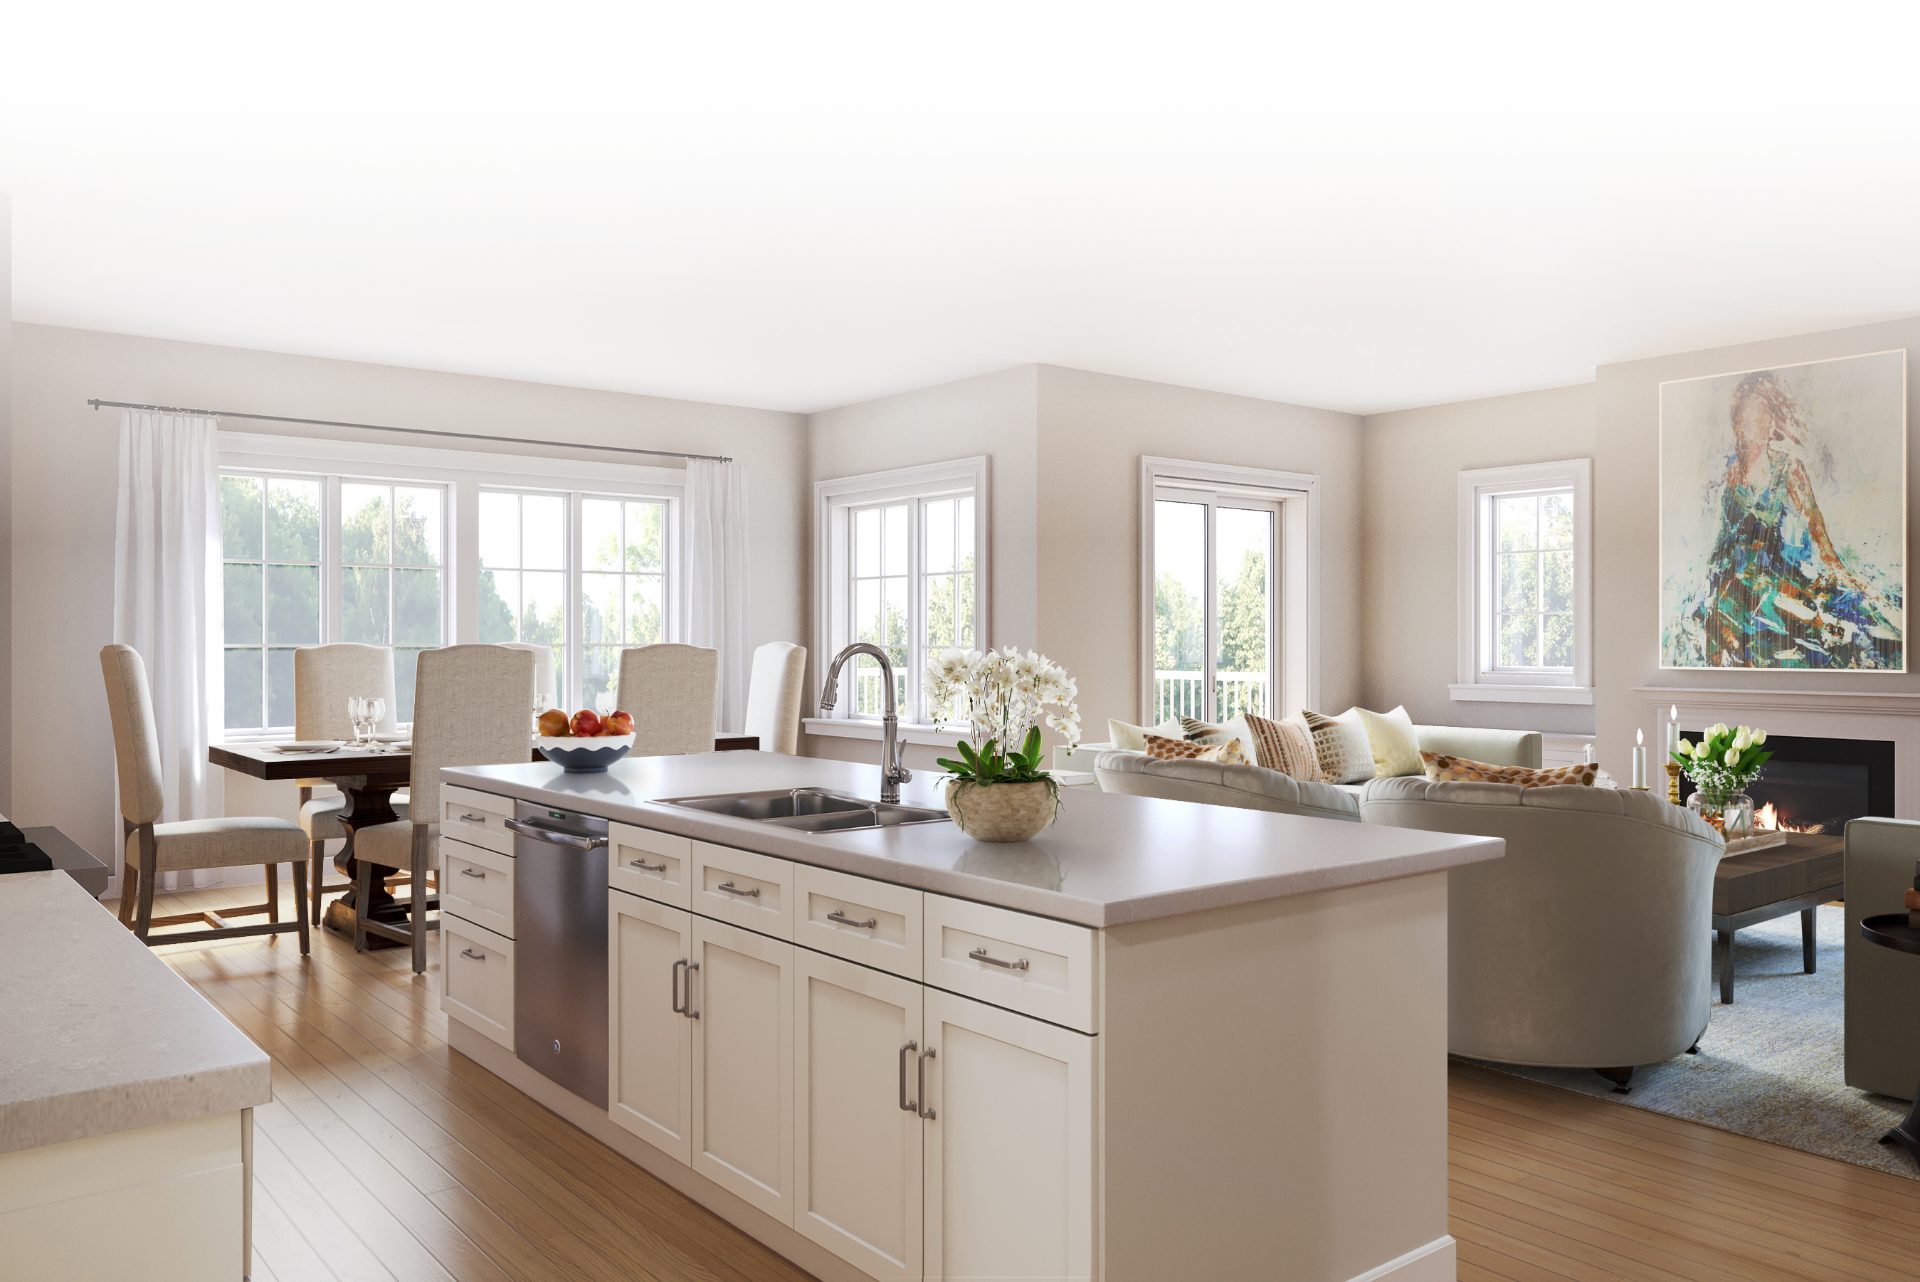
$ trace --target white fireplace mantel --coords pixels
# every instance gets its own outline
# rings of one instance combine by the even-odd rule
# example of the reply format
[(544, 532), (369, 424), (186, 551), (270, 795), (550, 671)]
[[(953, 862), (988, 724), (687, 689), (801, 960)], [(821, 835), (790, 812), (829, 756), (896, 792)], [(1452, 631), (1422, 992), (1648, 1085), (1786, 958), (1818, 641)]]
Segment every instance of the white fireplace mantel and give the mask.
[(1920, 693), (1830, 690), (1821, 691), (1745, 688), (1710, 688), (1687, 686), (1647, 686), (1635, 688), (1635, 693), (1653, 702), (1685, 706), (1801, 712), (1824, 712), (1845, 715), (1920, 715)]

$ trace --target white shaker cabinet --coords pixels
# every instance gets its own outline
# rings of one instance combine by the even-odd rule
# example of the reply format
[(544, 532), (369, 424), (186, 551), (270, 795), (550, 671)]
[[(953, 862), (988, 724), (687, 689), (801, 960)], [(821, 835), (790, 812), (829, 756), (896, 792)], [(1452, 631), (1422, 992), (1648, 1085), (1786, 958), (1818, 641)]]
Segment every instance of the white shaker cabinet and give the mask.
[(692, 924), (693, 960), (689, 996), (693, 1019), (691, 1164), (695, 1170), (785, 1225), (792, 1225), (792, 1114), (793, 1092), (792, 985), (793, 945), (697, 915)]
[(803, 949), (796, 949), (794, 974), (795, 1136), (795, 1229), (875, 1278), (892, 1281), (922, 1277), (922, 1171), (923, 1129), (917, 1084), (924, 989), (914, 982)]
[(610, 1027), (609, 1114), (615, 1123), (686, 1164), (690, 1161), (692, 1019), (686, 1013), (692, 955), (692, 917), (688, 912), (617, 891), (609, 896)]

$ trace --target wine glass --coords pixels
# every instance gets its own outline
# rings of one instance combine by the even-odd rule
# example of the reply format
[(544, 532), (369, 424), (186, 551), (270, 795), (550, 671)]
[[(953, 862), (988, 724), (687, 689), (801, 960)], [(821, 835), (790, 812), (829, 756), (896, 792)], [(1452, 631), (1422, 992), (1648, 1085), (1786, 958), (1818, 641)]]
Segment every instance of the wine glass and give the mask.
[(358, 746), (364, 739), (368, 700), (363, 696), (348, 696), (347, 701), (347, 709), (352, 735), (352, 742)]
[(602, 690), (595, 694), (594, 702), (596, 714), (603, 718), (615, 710), (615, 693), (609, 690)]
[(383, 723), (386, 710), (385, 702), (383, 697), (370, 697), (367, 701), (367, 739), (369, 743), (373, 742), (377, 731)]

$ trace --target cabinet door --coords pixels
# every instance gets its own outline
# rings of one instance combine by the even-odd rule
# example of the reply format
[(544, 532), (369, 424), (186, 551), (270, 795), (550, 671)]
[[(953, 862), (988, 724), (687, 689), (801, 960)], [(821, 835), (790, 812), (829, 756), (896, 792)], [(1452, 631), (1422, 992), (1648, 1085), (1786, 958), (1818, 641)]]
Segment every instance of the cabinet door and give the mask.
[(918, 1279), (921, 1275), (922, 1197), (922, 1122), (917, 1113), (917, 1070), (923, 991), (917, 983), (803, 949), (796, 949), (794, 976), (794, 1228), (877, 1279)]
[(693, 1021), (676, 1009), (687, 989), (687, 965), (693, 960), (689, 913), (624, 893), (609, 894), (609, 1111), (612, 1121), (685, 1163), (690, 1158), (691, 1036)]
[(1094, 1245), (1094, 1038), (934, 989), (925, 990), (923, 1054), (928, 1054), (924, 1107), (935, 1112), (924, 1133), (924, 1272), (927, 1279), (1028, 1278), (1092, 1278)]
[(791, 1185), (793, 1074), (792, 1037), (792, 945), (702, 917), (693, 918), (695, 971), (692, 977), (693, 1040), (692, 1168), (786, 1225), (793, 1224)]

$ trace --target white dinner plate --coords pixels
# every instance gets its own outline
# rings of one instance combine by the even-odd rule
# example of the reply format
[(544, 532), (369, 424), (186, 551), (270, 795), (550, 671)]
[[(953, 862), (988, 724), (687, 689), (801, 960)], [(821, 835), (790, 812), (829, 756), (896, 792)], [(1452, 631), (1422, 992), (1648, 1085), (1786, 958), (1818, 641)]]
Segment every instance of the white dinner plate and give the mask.
[(296, 754), (328, 752), (337, 750), (343, 746), (342, 740), (317, 740), (315, 741), (294, 741), (271, 745), (274, 751), (285, 754)]

